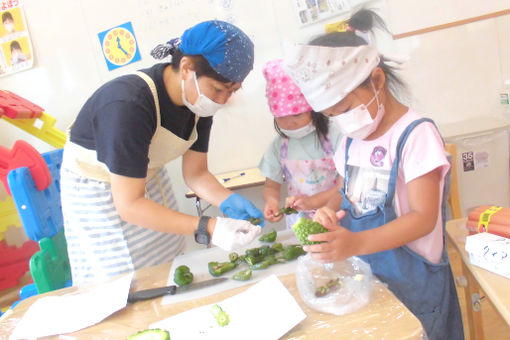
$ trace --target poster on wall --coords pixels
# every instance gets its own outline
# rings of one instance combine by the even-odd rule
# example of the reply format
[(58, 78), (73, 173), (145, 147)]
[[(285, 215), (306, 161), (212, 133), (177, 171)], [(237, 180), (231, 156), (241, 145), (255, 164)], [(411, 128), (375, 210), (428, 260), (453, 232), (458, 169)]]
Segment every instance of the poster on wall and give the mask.
[(294, 4), (295, 11), (297, 15), (297, 19), (300, 26), (305, 26), (348, 12), (357, 6), (373, 0), (291, 0)]
[(4, 76), (33, 67), (33, 51), (27, 25), (21, 5), (21, 1), (17, 0), (0, 0), (0, 15), (1, 19), (0, 32), (0, 76)]
[(99, 33), (98, 36), (106, 63), (109, 71), (113, 70), (120, 67), (128, 65), (141, 59), (134, 32), (131, 22), (127, 22), (123, 24)]

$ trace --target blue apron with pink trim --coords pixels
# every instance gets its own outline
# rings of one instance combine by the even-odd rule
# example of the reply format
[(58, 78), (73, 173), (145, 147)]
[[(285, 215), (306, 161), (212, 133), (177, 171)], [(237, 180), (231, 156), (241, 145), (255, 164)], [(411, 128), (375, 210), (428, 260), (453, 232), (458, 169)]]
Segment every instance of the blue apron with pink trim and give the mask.
[[(421, 322), (430, 340), (442, 339), (449, 340), (464, 339), (463, 328), (460, 308), (445, 243), (445, 217), (446, 213), (445, 196), (443, 195), (442, 211), (443, 223), (443, 251), (440, 263), (432, 263), (406, 246), (372, 254), (358, 256), (371, 265), (372, 272), (380, 279), (387, 284), (389, 288)], [(344, 187), (340, 190), (343, 198), (341, 208), (346, 214), (339, 224), (352, 231), (357, 232), (379, 227), (397, 218), (396, 212), (393, 207), (399, 165), (402, 151), (408, 136), (415, 126), (423, 122), (434, 122), (430, 119), (424, 118), (412, 122), (405, 130), (399, 139), (397, 146), (396, 158), (392, 165), (386, 199), (374, 209), (357, 216), (353, 206), (347, 197), (345, 191), (346, 185), (349, 181), (347, 167), (349, 150), (352, 139), (348, 138), (345, 155), (345, 168)]]

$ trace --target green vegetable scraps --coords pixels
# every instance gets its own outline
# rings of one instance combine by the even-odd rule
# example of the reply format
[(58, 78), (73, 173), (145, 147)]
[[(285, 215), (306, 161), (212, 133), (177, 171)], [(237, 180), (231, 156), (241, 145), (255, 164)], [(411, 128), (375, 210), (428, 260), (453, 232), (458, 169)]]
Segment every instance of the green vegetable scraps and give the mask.
[(148, 329), (146, 330), (137, 332), (136, 334), (132, 335), (125, 340), (170, 340), (170, 335), (168, 331), (160, 329)]
[(262, 223), (262, 218), (257, 218), (251, 217), (247, 219), (247, 221), (254, 225), (260, 225), (261, 221)]
[(295, 209), (291, 207), (283, 207), (285, 208), (281, 208), (278, 213), (275, 217), (277, 217), (283, 214), (288, 215), (297, 213), (299, 212)]
[(293, 231), (300, 242), (304, 245), (308, 245), (320, 243), (321, 242), (313, 242), (308, 240), (308, 235), (314, 234), (328, 232), (328, 230), (318, 222), (314, 222), (306, 218), (302, 217), (292, 226)]
[(259, 241), (266, 242), (273, 242), (276, 240), (277, 234), (277, 233), (275, 229), (272, 229), (270, 232), (263, 235), (259, 238)]
[(341, 286), (341, 282), (339, 278), (335, 278), (337, 279), (332, 279), (328, 281), (325, 285), (317, 287), (315, 293), (315, 297), (320, 297), (324, 296), (332, 291), (337, 288)]
[(174, 282), (179, 286), (183, 286), (187, 285), (191, 283), (193, 279), (193, 275), (190, 271), (189, 267), (185, 265), (180, 265), (182, 266), (177, 267), (174, 273)]
[(230, 321), (229, 316), (219, 305), (215, 304), (212, 308), (212, 313), (216, 320), (219, 326), (223, 327), (229, 324)]
[(245, 281), (250, 279), (252, 275), (252, 271), (251, 269), (247, 269), (242, 271), (241, 271), (233, 275), (233, 279), (236, 280), (241, 281)]

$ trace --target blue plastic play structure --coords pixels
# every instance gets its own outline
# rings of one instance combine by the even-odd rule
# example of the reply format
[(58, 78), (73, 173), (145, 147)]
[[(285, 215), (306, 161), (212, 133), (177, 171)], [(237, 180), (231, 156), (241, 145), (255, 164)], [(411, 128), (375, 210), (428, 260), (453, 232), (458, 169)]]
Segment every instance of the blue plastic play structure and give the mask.
[(7, 177), (8, 184), (15, 204), (26, 233), (30, 239), (39, 242), (40, 250), (34, 254), (30, 260), (30, 272), (35, 284), (23, 287), (20, 293), (21, 299), (34, 295), (65, 287), (71, 285), (71, 275), (66, 242), (64, 234), (60, 194), (60, 171), (63, 149), (46, 152), (42, 155), (48, 166), (52, 177), (50, 185), (45, 190), (38, 190), (28, 168), (22, 167), (10, 171)]

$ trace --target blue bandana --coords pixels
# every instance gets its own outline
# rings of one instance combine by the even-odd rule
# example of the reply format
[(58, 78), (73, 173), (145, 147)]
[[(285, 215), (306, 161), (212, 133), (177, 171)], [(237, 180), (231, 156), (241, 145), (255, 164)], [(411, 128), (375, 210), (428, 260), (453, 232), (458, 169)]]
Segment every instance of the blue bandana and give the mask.
[(244, 79), (253, 68), (254, 52), (254, 47), (252, 42), (246, 34), (234, 25), (223, 21), (214, 20), (200, 23), (186, 30), (181, 37), (179, 48), (184, 55), (200, 55), (204, 56), (215, 71), (222, 76), (233, 82), (242, 82)]

